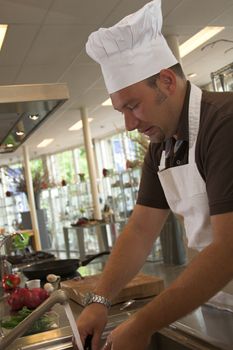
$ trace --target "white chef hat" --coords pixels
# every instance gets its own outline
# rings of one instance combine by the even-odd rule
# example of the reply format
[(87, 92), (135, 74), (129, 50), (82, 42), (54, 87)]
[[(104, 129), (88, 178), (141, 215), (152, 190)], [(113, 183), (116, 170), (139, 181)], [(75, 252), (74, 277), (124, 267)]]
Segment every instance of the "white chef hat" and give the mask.
[(90, 34), (86, 46), (86, 50), (89, 56), (101, 65), (102, 71), (107, 89), (110, 94), (123, 88), (145, 79), (159, 72), (163, 69), (170, 67), (177, 63), (176, 59), (169, 48), (167, 43), (161, 32), (162, 23), (161, 0), (153, 0), (136, 12), (124, 18), (119, 22), (110, 28), (101, 28), (97, 31)]

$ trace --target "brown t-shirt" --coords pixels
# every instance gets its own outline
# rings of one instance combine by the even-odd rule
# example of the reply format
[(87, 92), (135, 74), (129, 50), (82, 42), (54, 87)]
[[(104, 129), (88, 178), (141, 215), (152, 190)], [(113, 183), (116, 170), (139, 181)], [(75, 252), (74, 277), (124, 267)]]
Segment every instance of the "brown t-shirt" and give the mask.
[[(206, 189), (209, 202), (210, 214), (213, 215), (233, 211), (233, 92), (211, 92), (203, 91), (201, 105), (201, 112), (200, 123), (195, 152), (195, 158), (198, 170), (206, 184)], [(174, 152), (175, 142), (169, 140), (164, 144), (150, 144), (144, 161), (137, 203), (149, 207), (165, 209), (169, 207), (157, 174), (159, 164), (162, 150), (169, 144), (171, 156), (167, 157), (166, 167), (170, 167), (182, 165), (188, 163), (188, 111), (190, 91), (190, 84), (188, 81), (186, 94), (177, 134), (181, 145), (176, 153)]]

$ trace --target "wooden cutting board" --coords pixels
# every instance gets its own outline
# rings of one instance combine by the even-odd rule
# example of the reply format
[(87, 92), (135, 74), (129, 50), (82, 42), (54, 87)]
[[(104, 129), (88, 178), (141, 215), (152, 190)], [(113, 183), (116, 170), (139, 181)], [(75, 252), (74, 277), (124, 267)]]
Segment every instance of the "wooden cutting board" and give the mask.
[[(112, 304), (116, 304), (122, 302), (132, 299), (142, 298), (157, 295), (164, 289), (164, 282), (162, 278), (155, 276), (139, 273), (136, 277), (131, 280), (126, 286), (112, 302)], [(100, 278), (101, 274), (96, 275), (88, 276), (81, 280), (70, 280), (61, 282), (61, 288), (68, 294), (69, 298), (82, 305), (82, 301), (85, 294), (89, 292), (93, 291), (99, 278)]]

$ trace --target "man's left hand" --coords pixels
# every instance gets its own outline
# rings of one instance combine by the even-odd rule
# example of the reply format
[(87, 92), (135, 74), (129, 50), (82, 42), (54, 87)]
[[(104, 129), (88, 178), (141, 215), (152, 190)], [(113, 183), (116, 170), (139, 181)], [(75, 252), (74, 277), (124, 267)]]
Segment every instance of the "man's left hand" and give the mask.
[(150, 342), (150, 336), (146, 330), (140, 326), (140, 323), (135, 316), (131, 316), (131, 318), (123, 323), (112, 331), (109, 335), (104, 345), (101, 350), (120, 350), (124, 349), (131, 350), (145, 350), (148, 346)]

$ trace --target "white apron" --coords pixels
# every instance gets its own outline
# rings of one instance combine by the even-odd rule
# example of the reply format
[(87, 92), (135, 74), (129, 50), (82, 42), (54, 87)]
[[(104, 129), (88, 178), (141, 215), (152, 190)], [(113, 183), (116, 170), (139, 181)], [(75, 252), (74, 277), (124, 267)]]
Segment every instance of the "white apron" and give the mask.
[(212, 242), (212, 232), (210, 223), (210, 219), (208, 201), (206, 190), (206, 186), (197, 168), (195, 161), (195, 149), (199, 126), (201, 102), (202, 91), (196, 86), (191, 84), (191, 88), (189, 106), (189, 157), (188, 164), (167, 169), (161, 170), (162, 160), (158, 174), (162, 186), (168, 203), (173, 212), (182, 216), (184, 220), (184, 224), (188, 242), (188, 247), (201, 250)]

